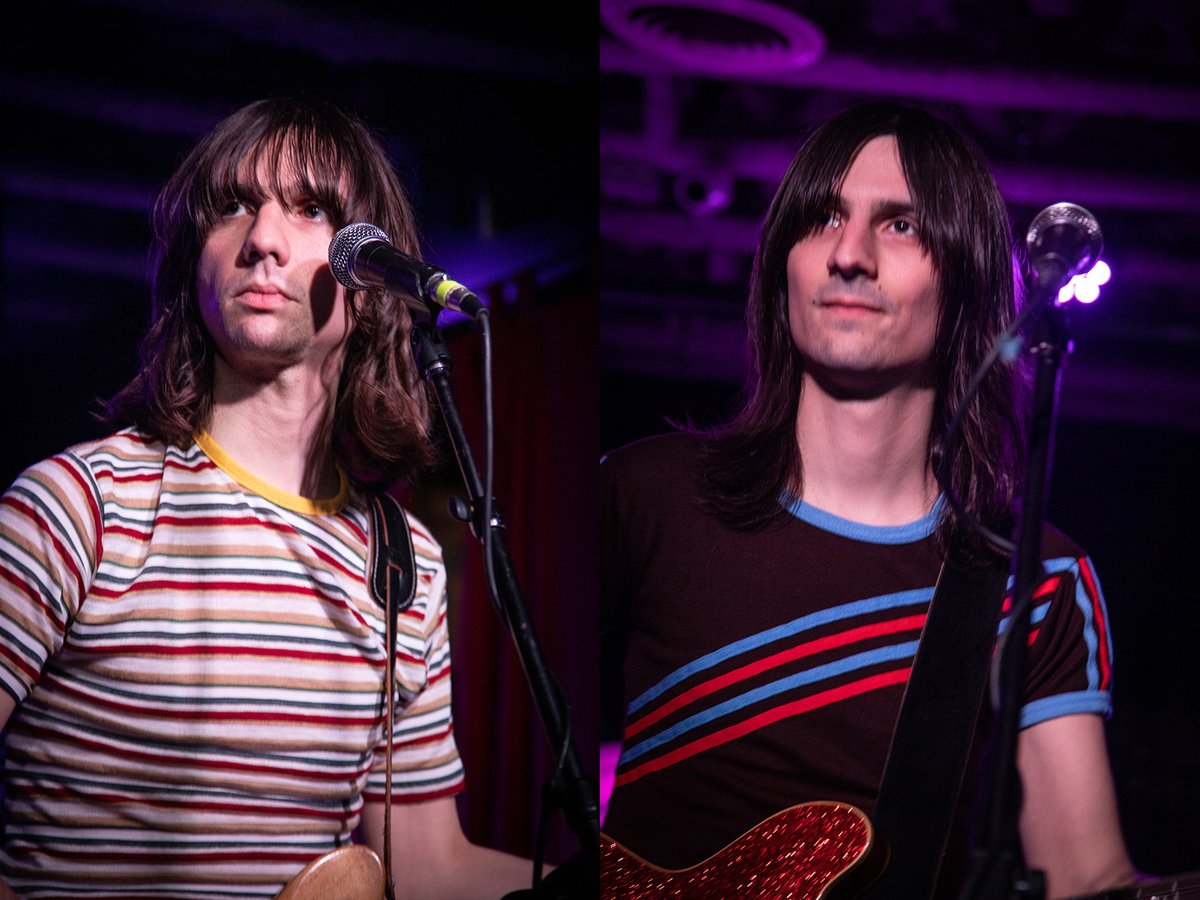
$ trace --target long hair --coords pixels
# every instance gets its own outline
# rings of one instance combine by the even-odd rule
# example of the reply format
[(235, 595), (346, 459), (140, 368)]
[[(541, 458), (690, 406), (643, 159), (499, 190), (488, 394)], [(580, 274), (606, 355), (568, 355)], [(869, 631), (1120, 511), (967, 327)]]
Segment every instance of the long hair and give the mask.
[[(283, 178), (299, 176), (301, 189), (328, 210), (336, 228), (353, 221), (368, 221), (381, 227), (400, 250), (418, 257), (416, 224), (406, 194), (383, 148), (364, 124), (327, 101), (272, 99), (251, 103), (227, 117), (194, 147), (162, 189), (153, 208), (151, 325), (140, 347), (140, 372), (108, 402), (103, 418), (110, 427), (132, 424), (169, 444), (184, 445), (209, 423), (212, 411), (215, 343), (201, 319), (196, 296), (196, 267), (208, 234), (248, 172), (272, 172), (272, 183), (256, 186), (265, 195), (284, 196), (291, 186)], [(428, 399), (407, 346), (412, 324), (405, 304), (377, 289), (347, 296), (351, 324), (331, 422), (334, 456), (344, 468), (366, 482), (385, 484), (415, 472), (432, 460)]]
[[(758, 529), (783, 521), (786, 514), (779, 501), (782, 492), (800, 493), (803, 482), (802, 454), (796, 440), (795, 420), (804, 362), (792, 340), (788, 323), (786, 259), (795, 243), (814, 232), (837, 197), (846, 173), (863, 144), (878, 136), (893, 135), (920, 224), (921, 241), (939, 277), (941, 302), (935, 349), (936, 387), (934, 414), (928, 441), (929, 462), (936, 472), (946, 452), (945, 432), (972, 376), (989, 351), (992, 342), (1012, 321), (1021, 298), (1019, 273), (1006, 205), (980, 152), (949, 125), (925, 111), (886, 101), (848, 109), (817, 128), (798, 151), (774, 198), (763, 225), (750, 284), (747, 321), (752, 367), (746, 386), (746, 402), (731, 423), (702, 435), (701, 492), (705, 506), (734, 529)], [(950, 461), (951, 481), (969, 513), (994, 528), (1005, 520), (1016, 491), (1023, 460), (1025, 376), (1019, 368), (997, 367), (990, 372), (962, 419), (960, 440)], [(986, 545), (946, 506), (936, 533), (943, 550), (966, 560), (986, 557)]]

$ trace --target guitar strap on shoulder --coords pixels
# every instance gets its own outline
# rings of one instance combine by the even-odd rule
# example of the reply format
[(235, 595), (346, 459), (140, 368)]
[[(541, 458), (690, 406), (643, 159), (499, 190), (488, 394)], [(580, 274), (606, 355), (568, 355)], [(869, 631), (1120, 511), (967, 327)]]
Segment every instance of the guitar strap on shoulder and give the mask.
[(372, 519), (369, 552), (370, 589), (373, 597), (386, 611), (394, 600), (397, 613), (410, 607), (415, 596), (415, 562), (410, 530), (405, 511), (395, 498), (387, 494), (372, 496), (370, 506)]
[(942, 567), (907, 686), (890, 748), (873, 821), (889, 846), (890, 860), (881, 879), (864, 895), (873, 898), (927, 898), (933, 894), (955, 813), (987, 682), (1009, 572), (1005, 561), (967, 570), (946, 562)]
[(412, 606), (416, 588), (415, 559), (410, 530), (404, 509), (396, 499), (381, 492), (370, 499), (371, 526), (368, 549), (368, 580), (370, 592), (385, 612), (386, 655), (387, 659), (385, 681), (386, 703), (386, 789), (384, 809), (384, 869), (387, 900), (394, 900), (395, 892), (391, 854), (392, 767), (396, 687), (395, 674), (398, 614)]

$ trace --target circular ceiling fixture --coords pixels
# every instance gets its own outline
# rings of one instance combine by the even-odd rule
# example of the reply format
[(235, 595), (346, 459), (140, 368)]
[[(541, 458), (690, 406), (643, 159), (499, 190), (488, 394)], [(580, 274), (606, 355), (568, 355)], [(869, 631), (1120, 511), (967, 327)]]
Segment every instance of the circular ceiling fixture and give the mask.
[(601, 0), (601, 19), (615, 36), (631, 46), (689, 68), (715, 74), (746, 74), (765, 73), (808, 66), (821, 57), (825, 48), (825, 37), (816, 25), (784, 4), (752, 0)]

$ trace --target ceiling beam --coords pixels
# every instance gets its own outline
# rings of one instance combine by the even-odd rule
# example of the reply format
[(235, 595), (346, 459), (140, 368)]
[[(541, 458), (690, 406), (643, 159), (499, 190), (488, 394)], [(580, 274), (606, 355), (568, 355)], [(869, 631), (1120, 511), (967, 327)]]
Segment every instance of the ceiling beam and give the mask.
[(975, 68), (878, 62), (849, 55), (827, 54), (809, 67), (765, 73), (710, 73), (690, 69), (630, 48), (611, 38), (604, 38), (600, 50), (600, 72), (645, 76), (667, 75), (682, 78), (716, 78), (769, 84), (783, 87), (823, 89), (871, 95), (963, 104), (971, 107), (1056, 112), (1157, 120), (1200, 121), (1200, 89), (1194, 87), (1074, 76), (1061, 73), (1029, 72), (1000, 67)]
[[(1008, 202), (1035, 206), (1067, 198), (1076, 203), (1116, 209), (1193, 213), (1200, 205), (1200, 182), (1192, 179), (1167, 178), (1131, 172), (1087, 171), (1049, 166), (1021, 166), (1000, 163), (991, 167)], [(797, 148), (796, 142), (731, 140), (716, 147), (703, 142), (651, 139), (641, 135), (603, 130), (600, 136), (600, 160), (616, 160), (644, 165), (660, 171), (688, 177), (710, 177), (716, 182), (733, 178), (758, 181), (774, 188), (784, 175)]]

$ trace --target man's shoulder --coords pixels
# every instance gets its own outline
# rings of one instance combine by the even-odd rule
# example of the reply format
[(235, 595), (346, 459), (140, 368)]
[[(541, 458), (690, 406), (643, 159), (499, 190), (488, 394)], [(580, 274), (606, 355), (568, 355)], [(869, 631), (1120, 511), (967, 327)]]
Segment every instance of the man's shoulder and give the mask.
[(160, 441), (131, 428), (75, 443), (30, 465), (17, 480), (43, 477), (72, 470), (82, 479), (93, 479), (103, 474), (117, 471), (128, 472), (133, 469), (161, 469), (166, 447)]
[(639, 475), (662, 477), (684, 472), (693, 473), (699, 454), (699, 440), (696, 435), (686, 432), (670, 432), (640, 439), (608, 452), (601, 460), (602, 467), (612, 474), (626, 477)]
[(1075, 539), (1048, 521), (1043, 527), (1042, 536), (1041, 556), (1044, 560), (1065, 559), (1080, 559), (1086, 557), (1086, 551)]
[(77, 443), (65, 449), (59, 456), (66, 456), (89, 462), (104, 459), (112, 459), (147, 462), (163, 460), (166, 450), (165, 442), (130, 427), (100, 437)]
[(676, 432), (642, 439), (612, 451), (601, 462), (601, 487), (605, 509), (627, 523), (638, 520), (655, 521), (704, 518), (701, 509), (702, 480), (698, 470), (700, 458), (700, 440), (695, 434)]

